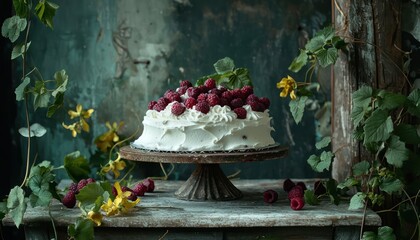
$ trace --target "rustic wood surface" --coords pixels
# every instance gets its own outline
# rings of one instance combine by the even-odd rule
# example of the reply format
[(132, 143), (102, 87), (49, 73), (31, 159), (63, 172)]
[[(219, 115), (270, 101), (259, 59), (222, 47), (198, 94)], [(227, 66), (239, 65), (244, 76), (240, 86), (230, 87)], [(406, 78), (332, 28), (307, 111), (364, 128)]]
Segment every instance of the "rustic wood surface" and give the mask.
[[(359, 226), (362, 221), (363, 211), (348, 211), (348, 204), (344, 203), (337, 206), (324, 201), (320, 206), (306, 205), (301, 211), (295, 211), (290, 208), (288, 199), (282, 188), (282, 181), (278, 180), (232, 180), (236, 187), (242, 191), (243, 197), (237, 200), (227, 201), (215, 201), (197, 202), (177, 199), (174, 195), (174, 191), (183, 183), (179, 181), (164, 181), (156, 180), (155, 184), (156, 188), (153, 193), (148, 193), (142, 198), (140, 203), (129, 214), (104, 218), (102, 227), (121, 228), (217, 228), (242, 227), (289, 227)], [(78, 208), (68, 209), (59, 202), (55, 201), (51, 206), (51, 213), (57, 226), (66, 226), (75, 222), (75, 220), (81, 213)], [(51, 224), (47, 208), (28, 208), (25, 214), (23, 224), (30, 225), (43, 223)], [(269, 188), (279, 192), (279, 200), (272, 204), (264, 203), (262, 193)], [(365, 224), (369, 226), (378, 226), (382, 223), (380, 217), (369, 209), (366, 216)], [(13, 225), (11, 219), (7, 217), (2, 221), (6, 225)]]

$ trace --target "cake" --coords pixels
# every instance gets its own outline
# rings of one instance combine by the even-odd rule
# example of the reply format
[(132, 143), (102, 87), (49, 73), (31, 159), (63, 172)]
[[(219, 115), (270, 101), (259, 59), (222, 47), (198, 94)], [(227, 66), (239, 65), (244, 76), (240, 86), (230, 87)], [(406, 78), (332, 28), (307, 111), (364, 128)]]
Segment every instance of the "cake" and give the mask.
[(276, 144), (271, 135), (274, 129), (271, 125), (272, 118), (269, 113), (270, 102), (268, 98), (256, 96), (253, 92), (253, 87), (248, 85), (229, 90), (225, 86), (219, 85), (213, 78), (208, 78), (202, 85), (194, 86), (187, 80), (181, 81), (178, 88), (167, 90), (162, 97), (149, 103), (147, 111), (142, 122), (143, 126), (143, 131), (140, 137), (133, 142), (132, 147), (158, 151), (220, 151), (253, 150), (265, 148)]

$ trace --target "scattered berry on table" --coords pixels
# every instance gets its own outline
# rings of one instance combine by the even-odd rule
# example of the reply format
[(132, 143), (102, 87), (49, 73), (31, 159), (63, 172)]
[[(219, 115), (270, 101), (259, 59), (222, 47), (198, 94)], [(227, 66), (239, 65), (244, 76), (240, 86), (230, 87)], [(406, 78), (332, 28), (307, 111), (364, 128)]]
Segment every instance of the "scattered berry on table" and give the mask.
[(289, 192), (295, 185), (295, 183), (289, 178), (287, 178), (283, 183), (283, 190), (287, 192)]
[(126, 198), (132, 201), (135, 201), (137, 199), (137, 195), (134, 193), (132, 189), (126, 186), (122, 186), (121, 189), (124, 192), (130, 192), (130, 196), (129, 196)]
[(299, 210), (303, 208), (304, 206), (304, 198), (302, 197), (295, 197), (290, 200), (290, 207), (294, 210)]
[(143, 180), (142, 184), (147, 187), (147, 192), (153, 192), (155, 188), (155, 184), (153, 179), (149, 178), (145, 178), (147, 179)]
[(88, 183), (86, 179), (83, 179), (79, 180), (79, 181), (77, 185), (77, 192), (81, 192), (79, 191), (84, 188)]
[(140, 183), (136, 184), (133, 188), (133, 192), (138, 196), (144, 196), (147, 191), (148, 188), (143, 183)]
[(299, 185), (297, 185), (293, 187), (288, 193), (288, 198), (291, 199), (295, 198), (296, 197), (302, 197), (302, 199), (304, 195), (304, 191), (303, 188)]
[(275, 191), (271, 189), (264, 191), (263, 194), (264, 202), (269, 203), (273, 203), (277, 201), (278, 199), (278, 193)]
[(73, 208), (75, 206), (76, 202), (75, 192), (71, 191), (68, 191), (65, 196), (64, 196), (62, 200), (62, 204), (68, 208)]
[(77, 193), (78, 191), (77, 190), (77, 186), (78, 184), (74, 182), (73, 182), (69, 185), (68, 190), (69, 191), (73, 191), (71, 192)]

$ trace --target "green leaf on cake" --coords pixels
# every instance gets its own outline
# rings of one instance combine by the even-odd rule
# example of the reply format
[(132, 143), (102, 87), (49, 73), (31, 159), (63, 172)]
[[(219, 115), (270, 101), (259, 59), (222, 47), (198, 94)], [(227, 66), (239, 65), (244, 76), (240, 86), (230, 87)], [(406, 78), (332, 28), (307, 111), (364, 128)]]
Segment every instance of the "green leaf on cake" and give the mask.
[(306, 96), (300, 96), (302, 97), (297, 97), (297, 99), (296, 100), (292, 100), (289, 102), (290, 112), (291, 112), (296, 124), (298, 124), (301, 120), (303, 116), (304, 111), (306, 104), (307, 99), (308, 101), (308, 97)]
[(235, 67), (234, 62), (231, 58), (227, 57), (224, 58), (219, 60), (213, 65), (217, 73), (222, 75), (223, 74), (233, 71)]

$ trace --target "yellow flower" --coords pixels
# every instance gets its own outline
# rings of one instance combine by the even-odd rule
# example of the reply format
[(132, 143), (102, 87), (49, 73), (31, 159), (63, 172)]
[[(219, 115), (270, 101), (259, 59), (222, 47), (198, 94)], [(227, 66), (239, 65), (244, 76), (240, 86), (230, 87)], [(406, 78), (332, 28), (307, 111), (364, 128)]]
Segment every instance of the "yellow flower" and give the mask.
[(119, 152), (118, 155), (117, 159), (113, 161), (114, 160), (110, 160), (107, 165), (102, 168), (101, 172), (107, 173), (111, 171), (113, 172), (115, 178), (118, 178), (120, 175), (120, 171), (124, 169), (126, 167), (126, 163), (122, 160), (121, 160)]
[(80, 117), (86, 119), (90, 118), (92, 113), (94, 112), (94, 109), (88, 109), (87, 111), (83, 110), (83, 108), (81, 104), (77, 104), (76, 109), (76, 111), (70, 110), (68, 112), (69, 116), (70, 114), (70, 119), (77, 118), (75, 117)]
[(82, 132), (81, 131), (79, 125), (76, 123), (70, 124), (72, 125), (67, 125), (63, 123), (62, 122), (62, 126), (66, 129), (71, 130), (73, 138), (74, 137), (76, 137), (78, 133)]
[(282, 89), (283, 89), (280, 94), (280, 97), (286, 97), (289, 95), (292, 100), (294, 100), (297, 98), (295, 90), (297, 88), (297, 84), (295, 80), (291, 77), (288, 74), (287, 78), (282, 78), (282, 80), (281, 81), (277, 83), (277, 88)]
[(115, 143), (119, 141), (119, 137), (117, 133), (119, 129), (123, 126), (124, 122), (120, 122), (118, 125), (115, 121), (112, 125), (108, 122), (106, 122), (106, 125), (109, 130), (105, 133), (101, 135), (97, 138), (95, 139), (95, 143), (99, 149), (103, 152), (107, 152), (109, 148), (111, 148)]
[(99, 212), (89, 211), (87, 215), (87, 219), (89, 219), (94, 222), (97, 226), (100, 226), (103, 218), (103, 215)]
[(131, 191), (127, 191), (123, 192), (119, 183), (120, 182), (115, 182), (114, 186), (117, 192), (117, 195), (114, 200), (108, 199), (107, 203), (103, 204), (101, 207), (102, 210), (105, 211), (107, 216), (110, 216), (118, 214), (127, 212), (132, 208), (138, 203), (140, 202), (140, 198), (138, 198), (134, 201), (131, 201), (127, 198), (131, 195)]

